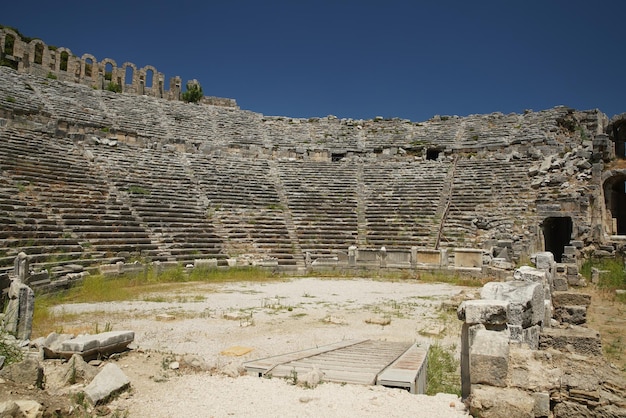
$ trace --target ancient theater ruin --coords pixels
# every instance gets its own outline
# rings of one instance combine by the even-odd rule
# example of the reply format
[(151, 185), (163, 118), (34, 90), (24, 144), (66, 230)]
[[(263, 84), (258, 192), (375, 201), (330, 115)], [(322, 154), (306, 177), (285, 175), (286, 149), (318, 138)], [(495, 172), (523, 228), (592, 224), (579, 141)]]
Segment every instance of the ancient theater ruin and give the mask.
[[(26, 40), (7, 27), (0, 30), (0, 51), (4, 64), (0, 69), (0, 283), (7, 288), (14, 275), (16, 259), (28, 259), (29, 272), (20, 272), (20, 282), (36, 289), (63, 289), (95, 272), (111, 275), (137, 270), (175, 266), (213, 268), (248, 265), (295, 275), (319, 271), (404, 271), (439, 270), (502, 280), (481, 290), (481, 299), (464, 302), (457, 313), (464, 324), (461, 358), (464, 396), (475, 393), (485, 409), (507, 408), (507, 398), (521, 397), (530, 416), (574, 416), (578, 408), (602, 408), (606, 416), (623, 408), (624, 387), (601, 383), (586, 391), (581, 382), (570, 382), (570, 389), (525, 386), (520, 369), (527, 358), (535, 378), (546, 360), (535, 353), (567, 346), (578, 356), (599, 356), (597, 333), (583, 327), (588, 300), (569, 291), (585, 283), (578, 271), (583, 258), (622, 256), (626, 238), (626, 113), (610, 119), (599, 110), (579, 110), (563, 107), (520, 113), (433, 117), (427, 121), (375, 118), (371, 120), (269, 116), (239, 108), (234, 99), (206, 97), (197, 104), (181, 101), (182, 83), (178, 76), (168, 81), (154, 66), (143, 67), (86, 54), (76, 58), (68, 48), (51, 48), (40, 40)], [(487, 408), (485, 401), (494, 397), (503, 402)]]

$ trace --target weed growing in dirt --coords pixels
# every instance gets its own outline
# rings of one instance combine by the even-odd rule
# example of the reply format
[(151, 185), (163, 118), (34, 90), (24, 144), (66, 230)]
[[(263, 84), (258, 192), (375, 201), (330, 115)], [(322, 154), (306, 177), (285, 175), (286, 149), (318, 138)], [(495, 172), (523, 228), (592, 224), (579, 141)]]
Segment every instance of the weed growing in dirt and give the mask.
[(460, 365), (459, 361), (455, 359), (454, 354), (455, 346), (445, 347), (437, 343), (433, 343), (430, 347), (428, 354), (428, 366), (426, 392), (427, 395), (434, 395), (438, 393), (451, 393), (460, 396), (461, 392), (460, 372), (459, 371)]

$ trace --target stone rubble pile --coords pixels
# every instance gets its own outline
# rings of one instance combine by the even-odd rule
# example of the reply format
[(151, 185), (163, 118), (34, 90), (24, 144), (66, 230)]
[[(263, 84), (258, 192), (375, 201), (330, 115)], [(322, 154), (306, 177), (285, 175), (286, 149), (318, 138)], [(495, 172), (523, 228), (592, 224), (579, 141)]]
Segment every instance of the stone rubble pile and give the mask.
[[(463, 301), (457, 309), (458, 318), (463, 321), (461, 351), (462, 396), (467, 400), (472, 414), (483, 417), (504, 417), (517, 416), (540, 417), (575, 417), (584, 416), (623, 417), (626, 413), (626, 382), (620, 374), (608, 366), (602, 355), (601, 341), (598, 332), (586, 327), (586, 312), (591, 302), (590, 295), (567, 289), (567, 282), (558, 271), (553, 255), (548, 252), (534, 254), (535, 267), (525, 266), (517, 269), (508, 281), (487, 283), (480, 292), (480, 299)], [(555, 283), (564, 284), (565, 289), (555, 290)]]

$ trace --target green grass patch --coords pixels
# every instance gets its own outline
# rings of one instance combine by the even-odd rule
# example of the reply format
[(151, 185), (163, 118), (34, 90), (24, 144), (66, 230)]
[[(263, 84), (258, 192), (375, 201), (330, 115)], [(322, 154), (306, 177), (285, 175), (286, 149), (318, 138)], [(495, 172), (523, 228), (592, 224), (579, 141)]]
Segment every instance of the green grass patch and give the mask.
[[(608, 258), (604, 259), (590, 259), (585, 261), (582, 266), (580, 272), (588, 281), (591, 281), (592, 275), (592, 269), (595, 268), (602, 271), (599, 276), (598, 288), (605, 290), (612, 291), (619, 289), (626, 289), (626, 273), (623, 260), (616, 258)], [(616, 295), (616, 299), (623, 303), (626, 303), (626, 295)]]
[(426, 393), (428, 395), (434, 395), (438, 393), (449, 393), (461, 396), (460, 365), (459, 361), (455, 359), (453, 352), (456, 346), (446, 347), (434, 342), (430, 347), (428, 354), (428, 363)]

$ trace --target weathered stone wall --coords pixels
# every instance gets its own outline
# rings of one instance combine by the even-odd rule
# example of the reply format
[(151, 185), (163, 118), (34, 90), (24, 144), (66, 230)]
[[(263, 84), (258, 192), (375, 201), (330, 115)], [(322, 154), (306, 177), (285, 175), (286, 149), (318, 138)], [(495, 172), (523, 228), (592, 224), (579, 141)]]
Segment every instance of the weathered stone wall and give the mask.
[[(143, 95), (171, 100), (182, 100), (182, 90), (181, 79), (177, 76), (170, 79), (168, 89), (166, 85), (165, 75), (149, 64), (140, 68), (130, 62), (125, 62), (119, 67), (114, 59), (106, 58), (99, 61), (93, 55), (86, 53), (79, 57), (74, 55), (69, 48), (48, 46), (41, 39), (33, 39), (28, 42), (24, 41), (20, 35), (9, 28), (0, 28), (0, 55), (4, 64), (12, 67), (19, 72), (81, 84), (97, 89), (103, 90), (119, 88), (124, 93)], [(227, 98), (205, 97), (202, 102), (207, 104), (237, 108), (236, 100)]]
[(507, 281), (487, 283), (480, 293), (481, 299), (462, 302), (458, 309), (458, 317), (463, 321), (461, 351), (462, 397), (466, 399), (472, 416), (491, 417), (523, 416), (528, 417), (574, 417), (585, 416), (622, 417), (626, 408), (623, 396), (626, 390), (626, 381), (603, 357), (599, 332), (586, 327), (586, 312), (592, 300), (589, 295), (559, 287), (563, 281), (552, 254), (544, 252), (533, 256), (536, 267), (525, 266), (517, 270)]

